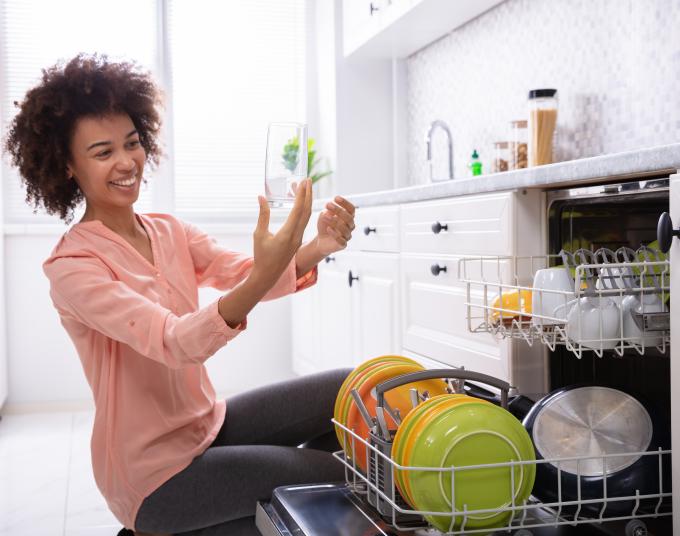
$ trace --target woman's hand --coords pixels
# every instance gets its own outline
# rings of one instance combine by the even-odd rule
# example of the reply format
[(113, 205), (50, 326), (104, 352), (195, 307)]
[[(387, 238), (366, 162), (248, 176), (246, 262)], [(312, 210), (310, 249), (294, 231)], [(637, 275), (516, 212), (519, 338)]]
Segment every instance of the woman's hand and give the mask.
[(289, 264), (302, 242), (303, 233), (311, 215), (312, 205), (311, 179), (306, 179), (296, 190), (294, 206), (283, 225), (276, 234), (272, 234), (268, 229), (270, 217), (270, 209), (264, 196), (258, 196), (260, 208), (259, 216), (254, 236), (254, 264), (251, 277), (259, 282), (271, 286), (277, 281)]
[(322, 211), (318, 218), (317, 227), (318, 234), (316, 238), (317, 246), (320, 255), (324, 257), (330, 254), (346, 248), (348, 242), (351, 238), (352, 231), (355, 229), (354, 217), (355, 213), (355, 208), (352, 203), (340, 196), (334, 198), (335, 203), (331, 202), (327, 203), (326, 210)]

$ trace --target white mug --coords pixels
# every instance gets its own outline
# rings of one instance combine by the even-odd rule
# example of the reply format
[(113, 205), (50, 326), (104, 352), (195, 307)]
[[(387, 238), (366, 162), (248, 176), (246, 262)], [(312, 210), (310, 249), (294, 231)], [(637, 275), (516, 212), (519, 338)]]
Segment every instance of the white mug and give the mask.
[(615, 348), (619, 342), (621, 334), (620, 323), (620, 310), (615, 301), (606, 297), (583, 297), (579, 299), (557, 307), (554, 313), (555, 317), (566, 313), (567, 324), (566, 329), (566, 335), (569, 340), (589, 348), (599, 350)]
[[(562, 266), (537, 270), (534, 276), (532, 295), (532, 323), (539, 326), (563, 323), (566, 318), (566, 310), (564, 316), (555, 318), (554, 312), (559, 306), (563, 306), (575, 299), (574, 288), (574, 282), (567, 268)], [(552, 319), (542, 317), (553, 317)]]
[(666, 311), (666, 307), (658, 294), (644, 294), (641, 301), (639, 294), (634, 294), (625, 296), (621, 304), (621, 309), (623, 317), (623, 336), (626, 340), (639, 345), (643, 345), (647, 348), (661, 345), (663, 341), (663, 334), (660, 332), (643, 332), (633, 318), (633, 313), (641, 314), (645, 313), (662, 312)]

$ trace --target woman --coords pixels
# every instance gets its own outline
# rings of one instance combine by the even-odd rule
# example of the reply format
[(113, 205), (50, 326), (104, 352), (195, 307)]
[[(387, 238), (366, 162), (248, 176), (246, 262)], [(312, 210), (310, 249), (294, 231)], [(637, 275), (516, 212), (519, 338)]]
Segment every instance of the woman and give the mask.
[[(94, 477), (113, 514), (126, 526), (119, 534), (256, 534), (253, 519), (256, 501), (268, 498), (273, 488), (280, 485), (341, 480), (344, 472), (328, 451), (338, 447), (330, 441), (333, 399), (349, 370), (336, 370), (291, 380), (218, 401), (203, 362), (247, 327), (247, 315), (257, 303), (299, 291), (316, 283), (318, 261), (346, 246), (354, 226), (354, 205), (339, 196), (319, 215), (317, 236), (307, 244), (300, 243), (311, 213), (311, 181), (300, 184), (290, 216), (275, 235), (268, 230), (270, 208), (260, 195), (253, 257), (224, 249), (193, 225), (166, 214), (136, 214), (134, 208), (147, 159), (158, 165), (161, 94), (149, 75), (128, 62), (113, 63), (104, 56), (81, 56), (43, 71), (42, 81), (27, 93), (9, 130), (5, 146), (27, 187), (27, 200), (70, 223), (74, 208), (85, 199), (85, 215), (63, 235), (42, 268), (49, 279), (51, 299), (79, 354), (96, 406), (91, 446)], [(228, 292), (206, 307), (198, 308), (198, 288), (207, 285)]]

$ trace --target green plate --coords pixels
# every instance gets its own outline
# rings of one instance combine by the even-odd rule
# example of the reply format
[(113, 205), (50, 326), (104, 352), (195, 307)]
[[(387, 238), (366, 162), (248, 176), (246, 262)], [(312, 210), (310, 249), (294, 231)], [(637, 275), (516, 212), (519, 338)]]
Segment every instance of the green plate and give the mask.
[[(401, 455), (402, 465), (412, 467), (411, 461), (414, 448), (418, 438), (434, 419), (455, 405), (471, 403), (480, 403), (491, 404), (491, 402), (478, 399), (464, 394), (459, 394), (448, 400), (444, 403), (438, 404), (422, 414), (410, 431), (408, 440), (405, 443)], [(410, 487), (410, 482), (408, 478), (404, 478), (404, 486), (406, 494), (413, 503), (412, 494)]]
[[(417, 439), (410, 462), (411, 466), (434, 467), (462, 467), (471, 465), (501, 463), (516, 460), (535, 461), (533, 445), (522, 424), (506, 410), (490, 404), (468, 403), (449, 408), (430, 423)], [(535, 480), (535, 463), (516, 467), (511, 471), (508, 467), (482, 468), (455, 472), (455, 501), (456, 511), (481, 509), (500, 509), (510, 505), (514, 494), (515, 505), (521, 505), (530, 495)], [(451, 510), (451, 472), (409, 471), (410, 488), (416, 508), (420, 510), (444, 512)], [(479, 529), (499, 527), (508, 523), (512, 512), (492, 512), (467, 516), (466, 528)], [(451, 523), (451, 516), (430, 516), (425, 517), (439, 530), (448, 531)], [(453, 529), (459, 529), (463, 520), (462, 516), (456, 516)], [(514, 490), (511, 494), (511, 473), (514, 473)]]
[[(464, 397), (468, 395), (460, 394), (441, 394), (433, 397), (421, 403), (406, 416), (399, 427), (393, 441), (391, 458), (399, 465), (404, 465), (402, 457), (407, 443), (412, 440), (411, 431), (420, 419), (422, 415), (431, 409), (454, 398)], [(396, 483), (404, 499), (412, 505), (411, 498), (406, 495), (408, 494), (405, 482), (405, 473), (409, 472), (398, 469), (395, 469)]]

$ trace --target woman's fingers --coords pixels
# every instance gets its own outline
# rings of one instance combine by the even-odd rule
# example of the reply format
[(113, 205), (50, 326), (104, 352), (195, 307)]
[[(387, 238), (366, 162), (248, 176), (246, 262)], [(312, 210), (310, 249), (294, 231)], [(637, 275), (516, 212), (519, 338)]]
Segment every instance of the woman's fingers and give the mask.
[(338, 244), (345, 248), (347, 245), (348, 240), (343, 237), (340, 232), (337, 231), (337, 230), (330, 226), (327, 227), (327, 232), (332, 235)]
[(312, 203), (312, 198), (311, 179), (306, 179), (300, 183), (296, 193), (295, 203), (285, 222), (279, 232), (293, 242), (295, 247), (299, 246), (307, 224), (311, 215)]
[[(354, 206), (350, 203), (339, 196), (335, 199), (337, 200), (339, 199), (345, 202), (341, 205), (330, 203), (329, 202), (326, 206), (331, 212), (347, 224), (351, 231), (355, 228), (354, 217)], [(345, 205), (344, 203), (349, 204), (349, 206)]]
[(351, 233), (354, 227), (351, 227), (336, 215), (331, 219), (331, 227), (335, 230), (339, 232), (339, 233), (345, 240), (349, 240), (351, 237)]
[(256, 228), (256, 232), (260, 233), (264, 233), (268, 232), (268, 228), (270, 219), (270, 209), (266, 199), (262, 196), (258, 196), (259, 208), (259, 214), (257, 223)]

